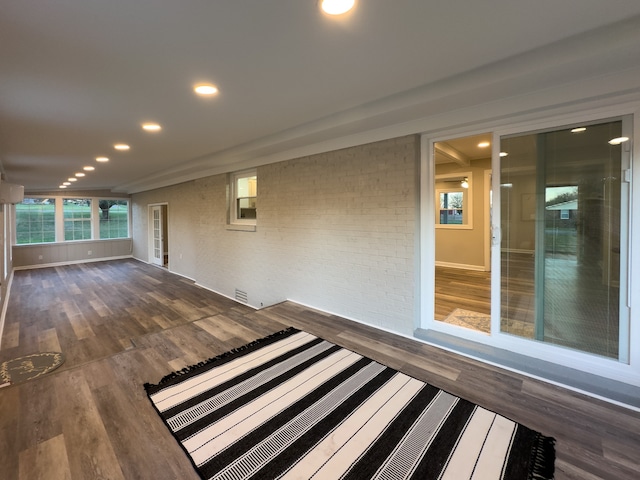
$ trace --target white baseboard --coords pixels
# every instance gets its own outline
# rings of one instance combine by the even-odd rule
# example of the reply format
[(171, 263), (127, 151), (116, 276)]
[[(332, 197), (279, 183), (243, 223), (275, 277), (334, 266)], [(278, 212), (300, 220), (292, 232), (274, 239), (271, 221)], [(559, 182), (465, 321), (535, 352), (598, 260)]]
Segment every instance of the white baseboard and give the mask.
[(453, 268), (460, 269), (478, 271), (487, 271), (483, 265), (471, 265), (455, 263), (435, 261), (435, 265), (441, 267)]
[(504, 248), (500, 250), (503, 253), (513, 253), (526, 254), (533, 255), (535, 254), (535, 250), (522, 249)]
[(257, 311), (264, 307), (257, 307), (253, 305), (246, 303), (241, 302), (237, 300), (237, 299), (233, 297), (213, 289), (197, 282), (195, 282), (195, 285), (199, 287), (229, 299), (241, 305), (243, 305), (251, 308)]

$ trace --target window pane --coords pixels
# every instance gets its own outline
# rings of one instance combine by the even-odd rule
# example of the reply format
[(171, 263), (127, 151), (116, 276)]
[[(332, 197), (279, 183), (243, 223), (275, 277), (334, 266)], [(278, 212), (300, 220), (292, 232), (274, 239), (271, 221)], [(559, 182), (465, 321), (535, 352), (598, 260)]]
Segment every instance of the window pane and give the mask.
[(257, 175), (249, 175), (251, 176), (236, 177), (235, 194), (235, 216), (236, 220), (256, 220), (257, 192)]
[(16, 205), (16, 226), (17, 244), (48, 243), (55, 242), (55, 202), (41, 198), (24, 198), (23, 202)]
[(441, 192), (439, 195), (440, 210), (439, 211), (439, 224), (455, 224), (459, 225), (463, 224), (463, 202), (464, 194), (460, 191), (453, 191), (451, 192)]
[(65, 198), (63, 202), (64, 232), (64, 237), (65, 241), (92, 239), (91, 228), (91, 199)]
[(501, 160), (501, 183), (510, 187), (501, 189), (502, 249), (502, 331), (607, 357), (618, 358), (619, 348), (621, 264), (620, 257), (624, 245), (621, 241), (622, 177), (622, 148), (609, 143), (610, 139), (621, 136), (622, 122), (615, 121), (587, 127), (585, 131), (567, 129), (502, 138), (501, 150), (509, 154)]
[(129, 237), (129, 228), (128, 224), (129, 214), (129, 204), (128, 200), (114, 200), (100, 199), (99, 204), (100, 214), (99, 218), (100, 224), (100, 239), (125, 238)]

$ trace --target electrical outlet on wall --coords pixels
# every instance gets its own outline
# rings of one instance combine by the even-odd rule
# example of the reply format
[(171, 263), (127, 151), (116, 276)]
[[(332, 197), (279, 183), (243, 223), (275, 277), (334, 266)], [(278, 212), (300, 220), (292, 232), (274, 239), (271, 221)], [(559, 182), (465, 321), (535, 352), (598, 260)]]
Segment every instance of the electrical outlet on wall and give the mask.
[(90, 256), (92, 255), (92, 251), (90, 249), (88, 252), (89, 257)]

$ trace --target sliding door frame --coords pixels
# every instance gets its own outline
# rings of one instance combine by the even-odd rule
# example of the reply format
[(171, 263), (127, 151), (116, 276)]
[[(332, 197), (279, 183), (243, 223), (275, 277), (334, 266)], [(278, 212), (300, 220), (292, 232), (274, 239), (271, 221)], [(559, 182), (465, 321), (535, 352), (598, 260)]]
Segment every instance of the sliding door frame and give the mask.
[[(619, 260), (625, 261), (627, 280), (626, 304), (629, 311), (640, 312), (640, 298), (633, 299), (630, 291), (640, 289), (640, 255), (632, 256), (633, 247), (640, 252), (640, 221), (632, 222), (632, 211), (640, 212), (640, 152), (633, 138), (640, 138), (640, 104), (624, 105), (549, 115), (530, 120), (514, 118), (505, 120), (501, 123), (479, 124), (468, 130), (457, 129), (432, 135), (424, 133), (421, 140), (420, 222), (421, 251), (420, 260), (420, 328), (427, 331), (434, 331), (473, 342), (481, 350), (483, 345), (502, 349), (629, 384), (640, 386), (640, 315), (629, 315), (628, 331), (630, 344), (636, 348), (628, 348), (628, 358), (622, 357), (620, 361), (559, 346), (531, 340), (500, 332), (501, 267), (500, 262), (500, 140), (502, 136), (560, 128), (568, 125), (632, 116), (632, 132), (630, 144), (631, 163), (630, 202), (627, 230), (628, 258)], [(433, 154), (435, 142), (472, 135), (488, 131), (493, 132), (492, 159), (492, 199), (493, 209), (491, 223), (492, 250), (491, 259), (491, 287), (492, 305), (491, 334), (486, 334), (434, 320), (435, 262), (435, 198), (434, 194), (435, 168)], [(621, 320), (620, 327), (624, 328), (625, 323)]]

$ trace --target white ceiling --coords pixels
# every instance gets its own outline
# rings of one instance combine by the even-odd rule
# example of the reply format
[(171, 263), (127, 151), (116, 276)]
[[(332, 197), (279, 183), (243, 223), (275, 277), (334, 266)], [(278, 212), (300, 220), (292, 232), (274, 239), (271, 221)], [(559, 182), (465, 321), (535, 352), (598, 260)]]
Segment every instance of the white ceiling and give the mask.
[[(7, 181), (24, 185), (27, 191), (54, 189), (84, 165), (95, 165), (97, 170), (75, 184), (77, 189), (110, 189), (130, 192), (143, 190), (146, 179), (164, 175), (164, 183), (205, 166), (233, 169), (233, 153), (242, 150), (259, 153), (263, 147), (289, 149), (304, 144), (430, 113), (406, 108), (385, 116), (378, 113), (408, 92), (444, 84), (469, 72), (553, 44), (589, 38), (590, 33), (616, 35), (616, 22), (640, 24), (640, 3), (636, 0), (485, 0), (477, 3), (466, 0), (360, 0), (355, 11), (346, 19), (333, 19), (320, 13), (316, 0), (55, 0), (0, 0), (0, 160)], [(192, 85), (205, 81), (215, 83), (221, 92), (215, 98), (203, 99), (193, 94)], [(143, 121), (156, 121), (164, 127), (160, 133), (148, 134), (139, 127)], [(118, 154), (112, 146), (116, 141), (131, 144), (131, 151)], [(108, 165), (97, 164), (94, 159), (101, 154), (112, 158)]]

